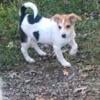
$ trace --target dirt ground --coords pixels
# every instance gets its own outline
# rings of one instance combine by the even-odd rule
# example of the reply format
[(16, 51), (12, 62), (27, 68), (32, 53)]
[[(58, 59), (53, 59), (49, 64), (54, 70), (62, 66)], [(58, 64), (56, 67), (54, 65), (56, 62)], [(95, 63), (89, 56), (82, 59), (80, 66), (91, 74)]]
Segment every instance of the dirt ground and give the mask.
[(84, 68), (83, 69), (78, 66), (73, 66), (74, 71), (70, 68), (65, 69), (59, 64), (55, 58), (56, 57), (49, 56), (51, 57), (36, 57), (37, 62), (35, 64), (31, 64), (23, 63), (24, 64), (18, 67), (17, 65), (16, 68), (12, 70), (4, 72), (2, 75), (3, 75), (4, 84), (3, 85), (3, 92), (4, 100), (100, 100), (100, 66), (94, 65), (88, 65)]

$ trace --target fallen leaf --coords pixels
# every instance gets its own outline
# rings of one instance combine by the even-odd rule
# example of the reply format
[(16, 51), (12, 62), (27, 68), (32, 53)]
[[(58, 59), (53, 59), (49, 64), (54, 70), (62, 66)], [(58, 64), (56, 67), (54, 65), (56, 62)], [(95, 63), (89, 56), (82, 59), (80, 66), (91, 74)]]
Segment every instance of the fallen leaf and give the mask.
[(38, 96), (37, 95), (36, 100), (44, 100), (46, 99), (42, 96)]
[(44, 96), (40, 96), (42, 95), (38, 96), (37, 95), (36, 100), (57, 100), (57, 97)]
[(86, 96), (85, 100), (96, 100), (94, 96)]
[(66, 76), (68, 76), (69, 73), (68, 72), (65, 68), (63, 71), (63, 74)]
[(91, 70), (95, 69), (95, 66), (89, 65), (87, 65), (83, 70), (83, 72), (89, 71), (93, 71)]
[(85, 79), (89, 76), (88, 73), (81, 73), (80, 76), (81, 79)]
[(83, 87), (75, 88), (74, 93), (81, 92), (83, 94), (85, 94), (87, 87), (88, 86), (81, 86)]

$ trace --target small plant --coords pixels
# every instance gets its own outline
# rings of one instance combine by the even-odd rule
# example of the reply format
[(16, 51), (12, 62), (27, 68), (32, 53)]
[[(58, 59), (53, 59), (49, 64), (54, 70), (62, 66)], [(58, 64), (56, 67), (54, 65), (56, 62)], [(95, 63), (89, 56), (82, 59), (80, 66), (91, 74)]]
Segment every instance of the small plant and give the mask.
[[(30, 0), (35, 3), (36, 3), (39, 8), (39, 13), (44, 16), (49, 17), (57, 13), (69, 13), (73, 12), (81, 15), (83, 20), (81, 21), (83, 22), (78, 23), (76, 29), (78, 34), (77, 35), (77, 39), (79, 46), (80, 52), (82, 56), (85, 56), (85, 59), (82, 60), (82, 65), (89, 64), (100, 64), (100, 57), (98, 56), (100, 53), (100, 46), (99, 48), (100, 42), (99, 40), (100, 34), (99, 35), (100, 32), (99, 28), (100, 24), (100, 19), (98, 19), (99, 15), (100, 6), (98, 2), (100, 1), (96, 0), (68, 0), (68, 4), (64, 4), (64, 1), (60, 0)], [(13, 66), (22, 64), (23, 62), (23, 58), (20, 52), (20, 35), (18, 30), (19, 18), (18, 12), (22, 3), (29, 0), (8, 0), (9, 3), (4, 3), (4, 2), (0, 4), (0, 69), (6, 68), (7, 69), (13, 68)], [(75, 62), (74, 59), (73, 62)], [(93, 15), (96, 14), (95, 16)], [(69, 58), (71, 59), (70, 56)], [(76, 58), (79, 59), (81, 58)]]

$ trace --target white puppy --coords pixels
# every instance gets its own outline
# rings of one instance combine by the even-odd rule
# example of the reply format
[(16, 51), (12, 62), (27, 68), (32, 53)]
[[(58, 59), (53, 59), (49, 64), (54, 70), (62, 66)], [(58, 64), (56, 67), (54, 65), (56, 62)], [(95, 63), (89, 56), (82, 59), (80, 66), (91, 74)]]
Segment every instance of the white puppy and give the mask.
[[(76, 54), (78, 47), (76, 42), (75, 41), (75, 37), (76, 35), (74, 29), (75, 22), (78, 20), (81, 20), (81, 18), (75, 14), (71, 13), (72, 14), (65, 14), (61, 15), (57, 14), (52, 17), (53, 18), (48, 18), (42, 17), (38, 15), (38, 10), (35, 4), (34, 4), (30, 2), (27, 2), (22, 5), (20, 13), (20, 21), (21, 39), (21, 51), (24, 57), (27, 62), (31, 63), (35, 62), (35, 60), (29, 56), (28, 52), (28, 48), (30, 47), (34, 48), (39, 55), (44, 56), (47, 54), (39, 48), (38, 43), (45, 44), (53, 45), (52, 46), (53, 48), (56, 56), (59, 62), (64, 66), (71, 66), (71, 65), (63, 56), (61, 49), (64, 46), (68, 44), (71, 46), (70, 54), (72, 55)], [(33, 10), (33, 14), (27, 14), (26, 11), (27, 8), (31, 8)]]

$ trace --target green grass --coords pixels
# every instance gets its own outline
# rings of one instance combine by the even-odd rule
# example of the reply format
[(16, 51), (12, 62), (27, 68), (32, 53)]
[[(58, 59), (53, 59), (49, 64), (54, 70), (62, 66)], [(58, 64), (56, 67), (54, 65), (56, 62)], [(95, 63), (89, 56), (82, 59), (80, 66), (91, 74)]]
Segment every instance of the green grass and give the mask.
[[(77, 37), (77, 41), (79, 45), (79, 51), (83, 57), (84, 58), (77, 58), (71, 61), (73, 63), (77, 64), (76, 60), (79, 59), (77, 60), (81, 59), (80, 61), (83, 66), (87, 65), (88, 64), (93, 64), (95, 65), (100, 64), (100, 12), (99, 14), (100, 6), (97, 0), (69, 0), (69, 2), (67, 3), (65, 3), (61, 0), (34, 0), (33, 3), (34, 1), (37, 5), (41, 14), (48, 17), (53, 15), (57, 13), (68, 13), (73, 12), (78, 14), (81, 15), (83, 20), (76, 25)], [(18, 13), (20, 6), (23, 1), (22, 0), (18, 0), (11, 3), (11, 2), (8, 4), (0, 4), (0, 69), (11, 69), (17, 65), (21, 65), (25, 62), (20, 51), (20, 38), (18, 30), (18, 26), (19, 20)], [(72, 59), (69, 55), (69, 59), (71, 60)], [(90, 15), (94, 13), (97, 13), (93, 15)]]

